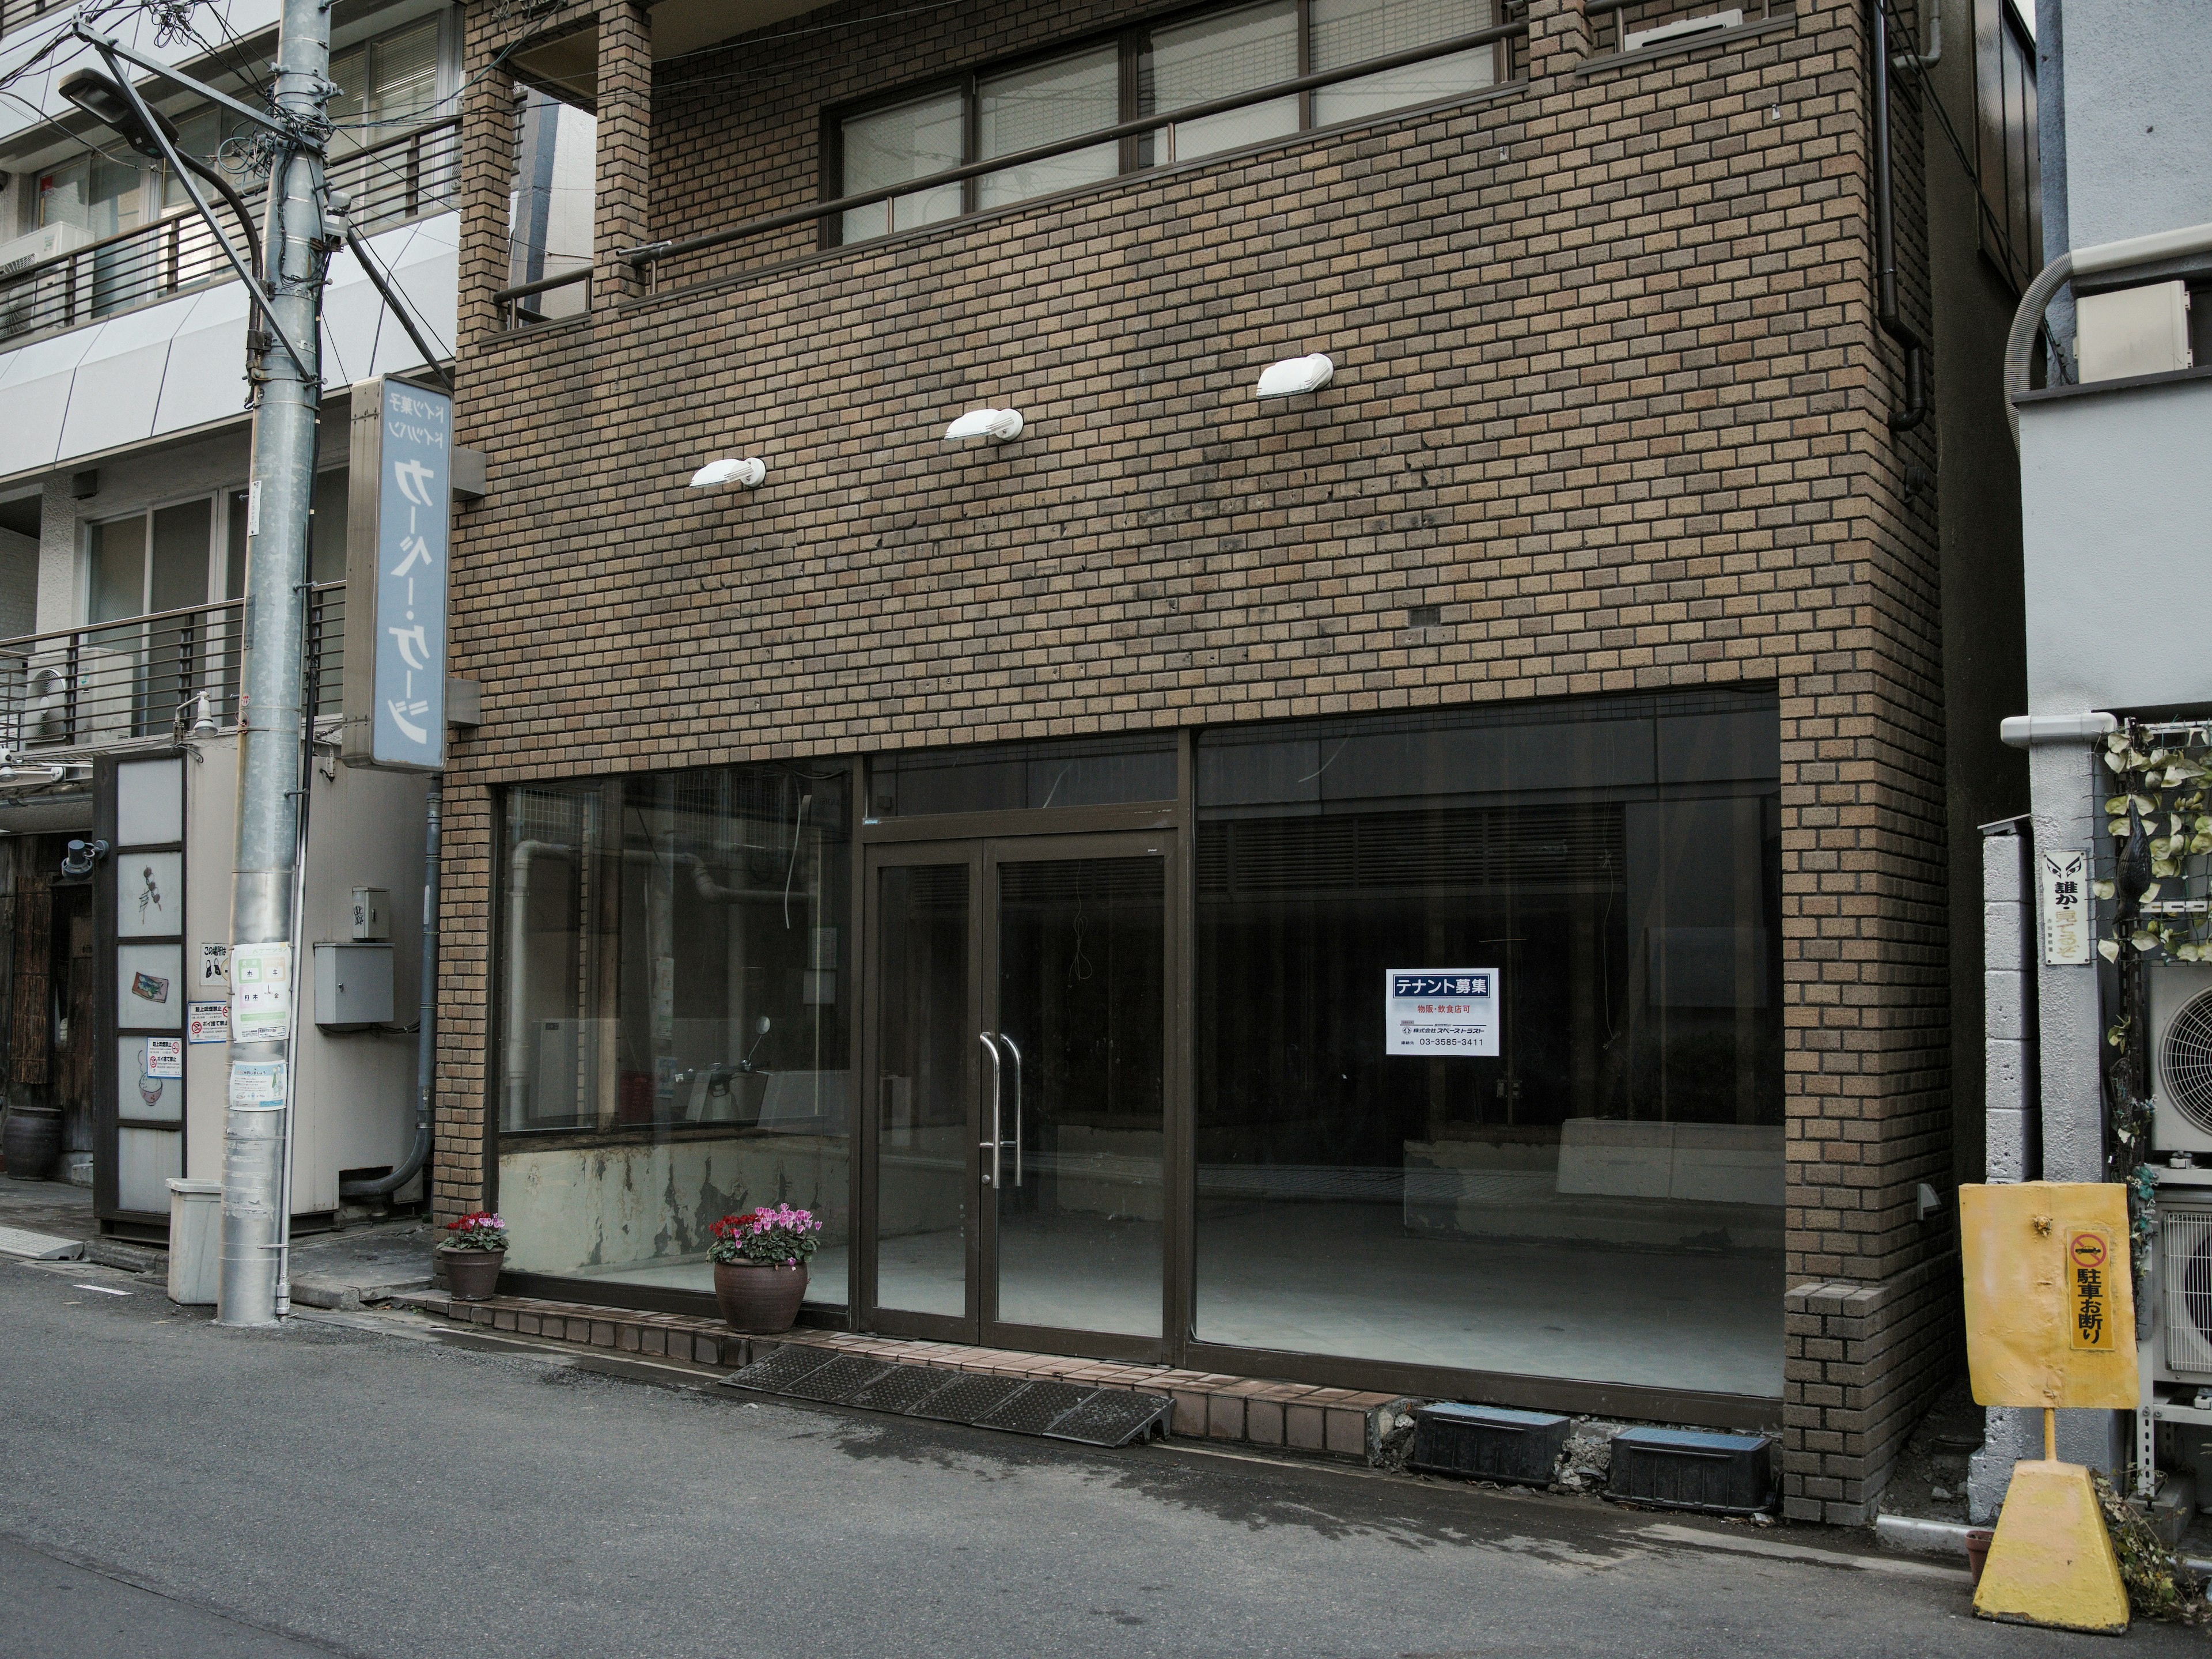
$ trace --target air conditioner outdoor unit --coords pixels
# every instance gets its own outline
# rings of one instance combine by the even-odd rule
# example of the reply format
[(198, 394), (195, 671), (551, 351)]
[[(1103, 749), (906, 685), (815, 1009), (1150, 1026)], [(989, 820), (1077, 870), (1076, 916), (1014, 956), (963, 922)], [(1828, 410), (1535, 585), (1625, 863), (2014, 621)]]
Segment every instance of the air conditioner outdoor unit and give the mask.
[(9, 283), (8, 279), (46, 260), (80, 249), (97, 240), (88, 232), (75, 225), (58, 222), (0, 244), (0, 333), (14, 333), (33, 325), (37, 291), (46, 283), (43, 277)]
[(2161, 1304), (2159, 1380), (2197, 1383), (2212, 1382), (2212, 1204), (2188, 1205), (2161, 1200), (2159, 1217), (2159, 1278)]
[(2148, 979), (2151, 1079), (2154, 1106), (2153, 1145), (2157, 1152), (2212, 1153), (2212, 964), (2150, 963)]

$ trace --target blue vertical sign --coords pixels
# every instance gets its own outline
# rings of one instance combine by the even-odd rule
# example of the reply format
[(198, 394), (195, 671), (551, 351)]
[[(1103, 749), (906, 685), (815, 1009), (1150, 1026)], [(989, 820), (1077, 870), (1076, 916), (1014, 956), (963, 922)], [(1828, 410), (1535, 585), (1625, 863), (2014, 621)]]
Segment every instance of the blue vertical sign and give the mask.
[(386, 380), (379, 425), (373, 727), (369, 765), (436, 770), (443, 766), (453, 403), (444, 393)]

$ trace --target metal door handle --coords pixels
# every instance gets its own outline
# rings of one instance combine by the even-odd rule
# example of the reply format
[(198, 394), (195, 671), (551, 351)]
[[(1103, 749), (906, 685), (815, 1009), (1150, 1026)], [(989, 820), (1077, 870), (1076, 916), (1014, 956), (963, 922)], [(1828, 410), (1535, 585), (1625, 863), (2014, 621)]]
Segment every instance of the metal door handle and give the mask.
[(991, 1033), (979, 1033), (979, 1039), (990, 1056), (993, 1081), (991, 1110), (990, 1138), (980, 1143), (980, 1148), (990, 1153), (991, 1165), (989, 1172), (983, 1176), (984, 1183), (997, 1188), (1002, 1170), (1000, 1104), (1001, 1076), (1001, 1056)]
[(1018, 1048), (1011, 1037), (1001, 1032), (997, 1038), (1012, 1055), (1015, 1114), (1015, 1132), (1012, 1140), (1016, 1164), (1015, 1186), (1018, 1188), (1024, 1185), (1022, 1077), (1022, 1058)]

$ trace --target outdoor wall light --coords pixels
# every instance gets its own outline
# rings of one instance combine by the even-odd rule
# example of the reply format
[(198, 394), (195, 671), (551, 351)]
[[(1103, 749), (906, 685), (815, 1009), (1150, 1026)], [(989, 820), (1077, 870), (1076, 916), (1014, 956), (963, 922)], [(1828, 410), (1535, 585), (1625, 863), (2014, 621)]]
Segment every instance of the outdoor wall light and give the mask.
[(687, 488), (696, 490), (710, 490), (732, 484), (746, 489), (757, 489), (764, 480), (766, 473), (765, 463), (756, 458), (720, 459), (710, 462), (692, 476)]
[(1259, 377), (1256, 394), (1261, 399), (1310, 393), (1330, 382), (1334, 368), (1330, 358), (1320, 353), (1272, 363)]
[(1024, 419), (1018, 411), (1010, 409), (984, 409), (963, 414), (947, 426), (944, 441), (949, 443), (982, 438), (994, 443), (1004, 443), (1018, 436), (1024, 429)]

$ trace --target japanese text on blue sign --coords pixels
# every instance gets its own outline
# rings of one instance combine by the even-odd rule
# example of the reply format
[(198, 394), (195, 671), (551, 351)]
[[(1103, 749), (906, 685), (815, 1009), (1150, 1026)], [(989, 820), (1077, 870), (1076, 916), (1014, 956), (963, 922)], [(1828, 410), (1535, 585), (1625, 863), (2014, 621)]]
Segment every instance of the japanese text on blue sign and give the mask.
[(386, 381), (382, 411), (372, 763), (426, 769), (442, 767), (445, 735), (447, 561), (449, 535), (452, 401), (444, 394)]

